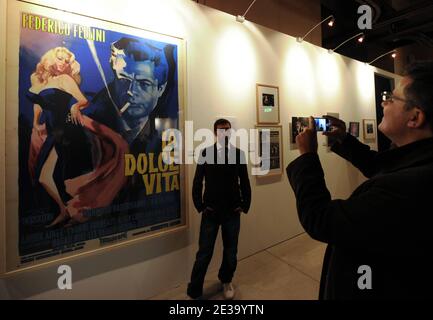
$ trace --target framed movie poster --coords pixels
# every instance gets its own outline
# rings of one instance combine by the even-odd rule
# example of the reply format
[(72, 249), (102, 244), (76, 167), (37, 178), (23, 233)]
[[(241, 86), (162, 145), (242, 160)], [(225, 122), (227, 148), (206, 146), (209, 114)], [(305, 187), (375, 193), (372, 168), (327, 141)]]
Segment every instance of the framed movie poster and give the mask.
[(280, 121), (279, 95), (279, 90), (277, 86), (272, 86), (260, 84), (256, 84), (256, 95), (257, 117), (257, 124), (278, 124)]
[(261, 160), (259, 167), (261, 168), (262, 174), (257, 175), (258, 178), (271, 176), (276, 175), (281, 175), (283, 172), (283, 155), (282, 132), (282, 126), (255, 126), (258, 131), (257, 145), (258, 155)]
[(8, 172), (6, 194), (6, 233), (1, 241), (7, 239), (6, 252), (6, 272), (22, 269), (40, 264), (134, 241), (186, 227), (185, 192), (185, 167), (178, 163), (164, 161), (162, 150), (166, 144), (162, 140), (163, 131), (167, 129), (183, 130), (184, 86), (184, 40), (139, 29), (22, 2), (10, 1), (8, 5), (7, 53), (8, 71), (6, 126), (6, 167)]
[(364, 139), (372, 140), (376, 139), (376, 121), (373, 119), (364, 119), (363, 122)]
[(349, 128), (348, 132), (353, 136), (355, 137), (359, 137), (359, 122), (350, 122), (349, 124)]

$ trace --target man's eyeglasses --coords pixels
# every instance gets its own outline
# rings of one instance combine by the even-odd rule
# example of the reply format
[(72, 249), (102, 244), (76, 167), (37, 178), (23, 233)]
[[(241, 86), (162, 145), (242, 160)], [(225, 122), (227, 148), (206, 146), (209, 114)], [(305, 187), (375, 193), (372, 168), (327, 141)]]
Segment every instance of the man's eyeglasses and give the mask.
[(397, 97), (390, 92), (385, 91), (381, 93), (382, 99), (383, 102), (387, 102), (391, 103), (395, 101), (393, 100), (401, 101), (406, 103), (409, 101), (398, 97)]

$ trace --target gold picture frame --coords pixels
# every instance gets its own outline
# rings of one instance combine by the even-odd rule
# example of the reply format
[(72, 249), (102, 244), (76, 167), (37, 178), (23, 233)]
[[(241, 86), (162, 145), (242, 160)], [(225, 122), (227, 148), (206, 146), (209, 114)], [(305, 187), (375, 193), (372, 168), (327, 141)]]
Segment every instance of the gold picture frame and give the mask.
[(375, 140), (377, 135), (376, 120), (374, 119), (363, 119), (363, 136), (365, 140)]
[(279, 87), (277, 86), (261, 84), (256, 84), (256, 100), (257, 124), (261, 125), (265, 125), (280, 124), (280, 114), (279, 91)]

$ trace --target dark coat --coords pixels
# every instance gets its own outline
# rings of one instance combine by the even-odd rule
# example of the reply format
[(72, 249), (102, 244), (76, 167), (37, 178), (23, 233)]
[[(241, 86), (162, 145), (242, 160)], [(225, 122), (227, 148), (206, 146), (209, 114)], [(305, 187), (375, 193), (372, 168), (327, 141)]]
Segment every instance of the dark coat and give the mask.
[[(207, 206), (219, 212), (223, 212), (232, 211), (237, 208), (240, 207), (244, 213), (248, 212), (251, 201), (251, 189), (248, 176), (248, 172), (244, 152), (237, 148), (231, 147), (229, 152), (233, 155), (228, 159), (236, 159), (235, 164), (218, 164), (216, 144), (203, 150), (197, 166), (193, 182), (193, 186), (192, 193), (194, 205), (198, 212), (202, 212)], [(213, 163), (209, 163), (205, 160), (207, 155), (211, 155), (210, 158), (213, 158)], [(203, 178), (205, 182), (205, 190), (203, 195)]]
[[(287, 168), (287, 174), (296, 197), (299, 218), (307, 233), (313, 238), (328, 244), (324, 259), (320, 289), (320, 299), (384, 299), (433, 298), (433, 266), (431, 256), (433, 244), (432, 226), (433, 218), (432, 200), (433, 196), (433, 138), (422, 140), (380, 153), (372, 151), (349, 134), (343, 143), (334, 145), (332, 150), (353, 164), (370, 179), (360, 185), (347, 200), (332, 200), (325, 183), (324, 174), (317, 153), (307, 153), (294, 160)], [(372, 289), (359, 289), (358, 280), (365, 273), (358, 273), (358, 268), (363, 265), (368, 265), (372, 272)]]

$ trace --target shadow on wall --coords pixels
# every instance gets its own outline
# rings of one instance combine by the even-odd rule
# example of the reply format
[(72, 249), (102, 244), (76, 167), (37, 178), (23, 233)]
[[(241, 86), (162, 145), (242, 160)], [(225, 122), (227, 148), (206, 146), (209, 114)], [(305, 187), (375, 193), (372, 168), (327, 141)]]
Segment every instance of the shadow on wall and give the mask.
[(41, 267), (8, 276), (0, 280), (0, 299), (25, 299), (57, 288), (57, 281), (60, 276), (57, 272), (58, 266), (64, 264), (68, 265), (73, 269), (73, 283), (105, 273), (145, 262), (181, 249), (189, 245), (188, 233), (183, 229), (166, 235), (149, 239), (104, 252), (97, 253), (61, 262), (45, 267)]

